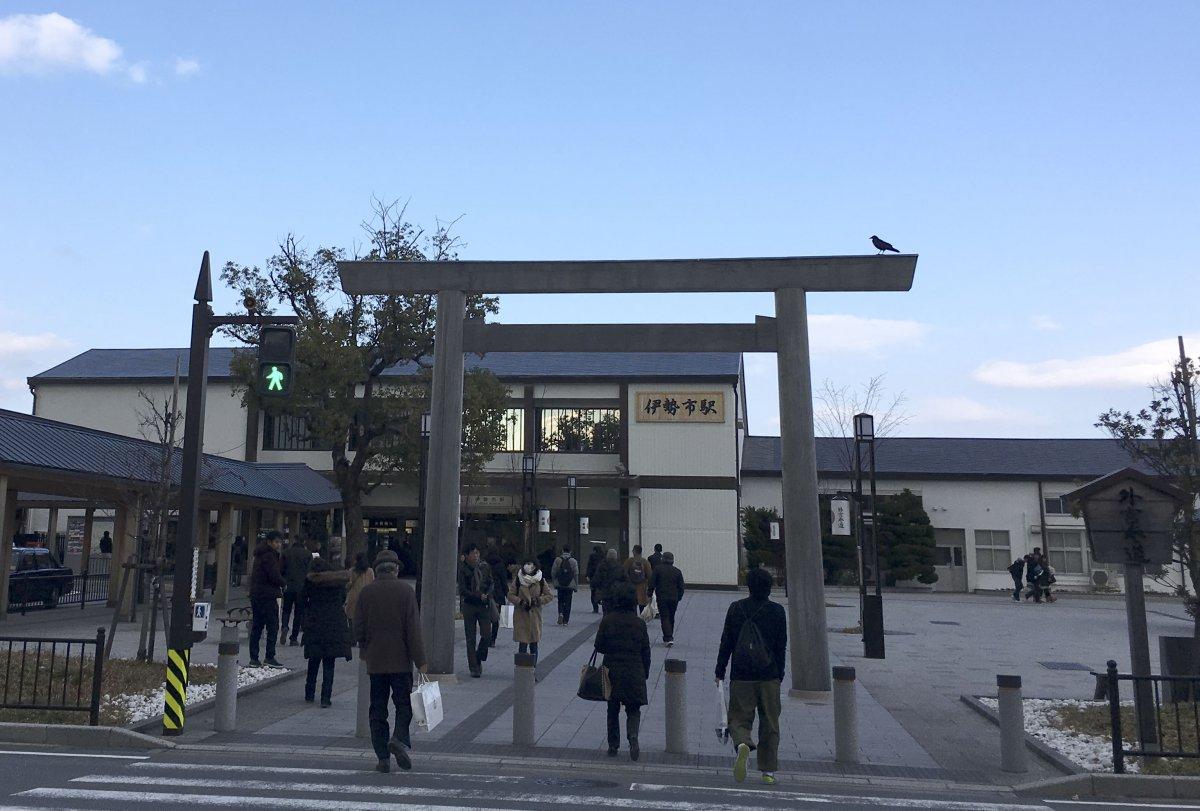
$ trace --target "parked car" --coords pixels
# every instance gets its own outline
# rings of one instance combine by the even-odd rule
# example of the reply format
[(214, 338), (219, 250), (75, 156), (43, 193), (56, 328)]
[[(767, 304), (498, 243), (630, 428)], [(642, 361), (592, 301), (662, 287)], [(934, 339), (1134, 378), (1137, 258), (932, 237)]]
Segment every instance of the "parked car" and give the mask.
[(55, 607), (60, 597), (71, 592), (73, 588), (74, 576), (73, 570), (62, 565), (49, 549), (34, 547), (14, 547), (9, 576), (9, 603), (14, 604), (40, 602), (49, 608)]

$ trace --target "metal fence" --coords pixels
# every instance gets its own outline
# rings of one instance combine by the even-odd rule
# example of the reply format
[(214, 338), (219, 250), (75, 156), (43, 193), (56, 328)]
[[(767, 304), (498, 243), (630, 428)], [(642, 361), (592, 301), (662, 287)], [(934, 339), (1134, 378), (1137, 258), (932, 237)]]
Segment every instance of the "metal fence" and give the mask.
[[(1114, 774), (1125, 774), (1125, 759), (1129, 757), (1200, 758), (1200, 676), (1165, 676), (1161, 675), (1139, 676), (1118, 673), (1116, 661), (1107, 662), (1106, 681), (1112, 739)], [(1135, 694), (1139, 688), (1151, 688), (1147, 691), (1152, 698), (1153, 723), (1145, 722), (1145, 729), (1153, 728), (1153, 741), (1139, 740), (1136, 719), (1131, 741), (1124, 740), (1120, 696), (1121, 682), (1130, 682)]]
[(23, 572), (10, 575), (8, 604), (10, 612), (18, 610), (24, 615), (30, 607), (53, 608), (62, 605), (79, 605), (81, 609), (92, 603), (107, 601), (109, 585), (109, 558), (93, 558), (89, 563), (89, 568), (78, 574), (68, 575), (52, 570)]
[(46, 639), (26, 637), (0, 637), (0, 672), (3, 676), (3, 683), (0, 687), (0, 709), (87, 712), (90, 726), (98, 725), (104, 662), (105, 630), (100, 628), (93, 639)]

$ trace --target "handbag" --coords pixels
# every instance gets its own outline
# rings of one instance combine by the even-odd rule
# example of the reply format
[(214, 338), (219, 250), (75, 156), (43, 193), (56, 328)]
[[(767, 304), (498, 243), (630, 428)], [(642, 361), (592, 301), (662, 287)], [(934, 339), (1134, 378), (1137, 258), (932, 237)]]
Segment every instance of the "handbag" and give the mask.
[(579, 688), (577, 694), (579, 698), (589, 701), (607, 702), (611, 695), (611, 683), (607, 667), (595, 665), (599, 651), (594, 651), (588, 664), (581, 669)]
[(515, 610), (515, 606), (510, 603), (507, 603), (500, 607), (500, 614), (499, 627), (509, 629), (513, 628)]
[(418, 678), (416, 686), (410, 696), (410, 702), (414, 718), (420, 730), (431, 731), (443, 720), (443, 708), (439, 683), (430, 680), (423, 674), (418, 672)]
[(730, 738), (730, 734), (728, 728), (728, 710), (723, 681), (719, 680), (716, 683), (718, 698), (718, 721), (715, 731), (718, 741), (723, 744), (727, 744)]
[(500, 622), (500, 614), (498, 606), (494, 599), (489, 598), (488, 602), (489, 606), (489, 618), (492, 625), (494, 626)]
[(640, 616), (644, 621), (648, 622), (659, 616), (659, 612), (657, 604), (657, 596), (656, 593), (642, 610)]

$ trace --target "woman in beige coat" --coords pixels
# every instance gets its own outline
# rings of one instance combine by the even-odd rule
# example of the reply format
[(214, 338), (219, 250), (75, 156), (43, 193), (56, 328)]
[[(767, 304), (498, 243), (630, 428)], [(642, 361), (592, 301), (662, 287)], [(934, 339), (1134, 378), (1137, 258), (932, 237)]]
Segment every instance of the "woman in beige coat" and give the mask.
[(546, 583), (542, 572), (534, 558), (528, 558), (519, 569), (509, 588), (508, 599), (515, 607), (513, 621), (513, 638), (519, 645), (519, 653), (531, 653), (536, 659), (542, 630), (541, 607), (554, 600), (553, 589)]
[(359, 594), (364, 588), (375, 580), (374, 570), (368, 565), (366, 553), (359, 553), (356, 557), (354, 566), (351, 572), (344, 608), (348, 620), (353, 623)]

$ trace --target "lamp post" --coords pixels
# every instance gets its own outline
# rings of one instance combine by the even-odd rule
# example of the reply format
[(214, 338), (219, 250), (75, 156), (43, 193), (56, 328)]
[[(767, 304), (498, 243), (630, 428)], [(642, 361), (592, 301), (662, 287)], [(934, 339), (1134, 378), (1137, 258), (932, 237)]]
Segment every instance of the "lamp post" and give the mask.
[[(418, 531), (414, 557), (416, 561), (423, 562), (424, 558), (425, 522), (425, 513), (428, 461), (431, 414), (427, 412), (422, 414), (420, 428), (419, 472), (418, 497)], [(421, 573), (416, 572), (416, 580), (419, 589), (422, 581)]]
[(530, 453), (525, 453), (522, 459), (522, 511), (524, 519), (524, 552), (527, 556), (533, 554), (534, 513), (536, 500), (536, 458)]
[[(876, 513), (876, 480), (874, 419), (871, 414), (861, 413), (854, 416), (854, 491), (856, 508), (860, 567), (860, 599), (862, 607), (862, 625), (865, 658), (884, 659), (885, 655), (881, 584)], [(864, 477), (863, 460), (865, 450), (869, 483), (869, 499), (864, 512)]]
[(580, 553), (578, 546), (577, 491), (577, 482), (575, 476), (568, 476), (567, 481), (567, 493), (568, 497), (567, 502), (569, 517), (568, 541), (571, 545), (572, 553), (578, 557)]

